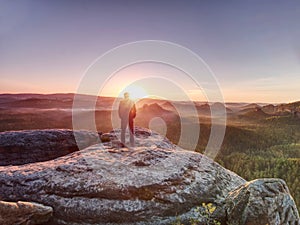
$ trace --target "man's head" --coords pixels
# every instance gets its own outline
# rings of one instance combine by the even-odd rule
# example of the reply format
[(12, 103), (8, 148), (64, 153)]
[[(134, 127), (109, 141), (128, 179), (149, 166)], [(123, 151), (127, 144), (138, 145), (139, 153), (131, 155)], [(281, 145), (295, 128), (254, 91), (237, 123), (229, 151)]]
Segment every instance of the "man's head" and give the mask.
[(130, 93), (126, 92), (124, 94), (124, 98), (127, 99), (128, 99), (130, 95), (128, 94)]

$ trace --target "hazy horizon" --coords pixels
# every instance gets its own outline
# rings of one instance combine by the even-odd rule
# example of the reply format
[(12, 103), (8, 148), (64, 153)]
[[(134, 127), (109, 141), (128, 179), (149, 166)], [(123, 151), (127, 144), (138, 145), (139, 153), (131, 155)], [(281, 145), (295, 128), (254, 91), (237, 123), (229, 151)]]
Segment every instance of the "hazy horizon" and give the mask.
[[(13, 92), (10, 93), (6, 92), (2, 92), (4, 93), (0, 93), (0, 95), (62, 95), (68, 95), (68, 94), (72, 95), (76, 95), (78, 93), (64, 92), (66, 93), (60, 92), (56, 92), (58, 93), (53, 92), (45, 93), (21, 92), (17, 92), (13, 93)], [(237, 101), (224, 101), (225, 104), (250, 104), (254, 103), (259, 104), (272, 104), (276, 105), (281, 104), (286, 104), (290, 103), (299, 102), (300, 100), (300, 99), (298, 100), (286, 102), (262, 102), (256, 101), (258, 102)], [(145, 99), (162, 100), (176, 102), (176, 101), (180, 102), (185, 101), (187, 100), (170, 99), (166, 99), (150, 96), (146, 96), (142, 98), (133, 99), (136, 101), (139, 101)], [(101, 97), (114, 98), (118, 98), (122, 99), (124, 97), (120, 96), (116, 96), (102, 95), (97, 95), (81, 94), (81, 95)], [(195, 100), (197, 101), (190, 100), (194, 102), (209, 103), (216, 103), (218, 102), (199, 101)]]

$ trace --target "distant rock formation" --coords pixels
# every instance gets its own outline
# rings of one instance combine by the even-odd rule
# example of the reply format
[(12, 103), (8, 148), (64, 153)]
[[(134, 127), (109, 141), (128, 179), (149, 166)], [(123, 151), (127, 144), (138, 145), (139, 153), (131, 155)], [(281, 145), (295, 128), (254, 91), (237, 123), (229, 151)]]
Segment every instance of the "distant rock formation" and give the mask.
[(23, 108), (40, 109), (51, 109), (55, 108), (64, 109), (72, 109), (74, 97), (76, 97), (76, 106), (79, 106), (83, 108), (93, 106), (96, 100), (96, 108), (103, 107), (110, 108), (115, 100), (116, 99), (112, 97), (108, 97), (100, 96), (98, 97), (90, 95), (85, 95), (69, 93), (69, 94), (65, 93), (57, 94), (0, 94), (0, 108), (9, 109)]
[[(50, 130), (38, 130), (16, 131), (0, 132), (0, 166), (13, 165), (20, 165), (29, 163), (45, 161), (57, 158), (79, 150), (72, 130), (62, 129), (53, 130), (49, 129)], [(97, 136), (95, 133), (87, 131), (75, 131), (81, 142), (83, 147), (87, 147), (97, 143)]]
[(157, 103), (152, 103), (154, 104), (144, 104), (143, 107), (139, 108), (137, 112), (137, 115), (135, 119), (135, 123), (138, 124), (143, 127), (148, 127), (151, 120), (158, 117), (163, 120), (164, 120), (166, 124), (170, 124), (175, 122), (176, 121), (180, 121), (180, 118), (176, 111), (172, 111), (164, 109), (164, 108)]
[(207, 103), (204, 104), (199, 106), (197, 106), (197, 110), (199, 114), (204, 115), (210, 116), (211, 114), (211, 108), (209, 104)]
[(252, 104), (247, 104), (244, 106), (240, 108), (243, 110), (248, 109), (252, 109), (261, 108), (261, 106), (260, 105), (255, 103), (250, 103)]
[(170, 113), (170, 111), (165, 109), (157, 103), (152, 103), (154, 104), (144, 104), (142, 108), (138, 110), (142, 113), (154, 113), (159, 114), (166, 113)]
[(267, 105), (262, 107), (262, 110), (266, 113), (270, 114), (274, 114), (276, 111), (276, 106), (273, 105), (273, 104), (269, 104)]
[(162, 104), (162, 107), (165, 109), (172, 111), (176, 111), (176, 109), (175, 105), (170, 102), (171, 101), (166, 101), (166, 102)]
[(19, 201), (15, 203), (13, 202), (8, 202), (0, 201), (0, 224), (5, 225), (28, 225), (41, 224), (46, 222), (51, 218), (53, 211), (52, 207), (44, 206), (44, 205), (31, 202), (25, 202)]
[[(257, 181), (248, 183), (242, 178), (202, 155), (198, 153), (181, 149), (157, 133), (146, 129), (136, 128), (136, 148), (123, 148), (118, 145), (119, 141), (120, 130), (115, 130), (100, 136), (107, 141), (50, 161), (34, 163), (20, 166), (10, 166), (0, 167), (0, 199), (6, 201), (31, 201), (53, 207), (53, 216), (47, 224), (56, 225), (70, 224), (83, 225), (95, 224), (116, 225), (171, 224), (179, 219), (184, 224), (189, 224), (190, 218), (196, 218), (200, 224), (205, 224), (208, 215), (199, 214), (199, 206), (211, 204), (215, 207), (210, 217), (224, 224), (252, 225), (257, 223), (235, 222), (246, 215), (256, 215), (260, 218), (276, 216), (276, 222), (281, 221), (287, 221), (294, 225), (299, 225), (299, 217), (291, 196), (281, 180), (272, 180), (271, 184), (267, 182)], [(287, 214), (292, 215), (286, 220)]]
[(233, 225), (264, 225), (268, 224), (277, 225), (285, 225), (289, 224), (296, 225), (300, 225), (299, 215), (293, 199), (290, 195), (287, 185), (283, 180), (277, 179), (259, 179), (249, 182), (248, 182), (232, 192), (227, 196), (226, 203), (226, 209), (228, 216), (228, 224)]
[(242, 118), (246, 118), (250, 120), (261, 120), (266, 118), (270, 116), (269, 114), (265, 113), (262, 109), (258, 107), (258, 108), (251, 109), (247, 109), (247, 111), (242, 111), (245, 113), (239, 116)]
[(293, 115), (300, 113), (300, 101), (296, 101), (298, 102), (293, 102), (285, 104), (274, 105), (270, 104), (262, 107), (263, 111), (269, 114), (281, 116), (287, 116), (292, 114)]
[(230, 109), (226, 107), (224, 103), (217, 102), (215, 103), (214, 103), (210, 106), (211, 110), (214, 114), (215, 115), (222, 115), (232, 113), (234, 112)]

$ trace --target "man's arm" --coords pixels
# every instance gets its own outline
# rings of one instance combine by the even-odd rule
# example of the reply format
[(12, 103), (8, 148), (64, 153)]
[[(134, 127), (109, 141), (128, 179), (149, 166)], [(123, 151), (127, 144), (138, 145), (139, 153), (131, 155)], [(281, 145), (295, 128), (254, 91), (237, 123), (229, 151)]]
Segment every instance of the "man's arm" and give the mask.
[(136, 116), (136, 107), (134, 103), (131, 110), (132, 119), (133, 118), (137, 117)]

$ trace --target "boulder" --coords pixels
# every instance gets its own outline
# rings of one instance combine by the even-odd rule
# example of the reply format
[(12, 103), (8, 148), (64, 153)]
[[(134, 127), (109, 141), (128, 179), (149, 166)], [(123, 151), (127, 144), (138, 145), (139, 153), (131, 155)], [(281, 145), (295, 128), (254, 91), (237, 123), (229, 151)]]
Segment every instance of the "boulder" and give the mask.
[(15, 203), (13, 202), (8, 202), (0, 201), (0, 224), (7, 225), (31, 225), (44, 223), (48, 221), (52, 215), (53, 211), (51, 207), (45, 206), (44, 205), (31, 202), (25, 202), (19, 201)]
[[(24, 220), (24, 224), (43, 223), (38, 220), (23, 211), (17, 212), (21, 207), (11, 207), (15, 204), (20, 205), (20, 201), (35, 202), (53, 207), (53, 217), (45, 224), (53, 225), (72, 224), (76, 225), (107, 224), (137, 225), (150, 224), (173, 224), (180, 220), (180, 224), (190, 224), (191, 219), (199, 224), (258, 225), (272, 224), (277, 225), (290, 224), (299, 225), (299, 216), (294, 202), (284, 181), (277, 179), (263, 179), (247, 182), (242, 178), (199, 153), (184, 150), (173, 144), (166, 138), (151, 130), (140, 128), (135, 128), (135, 147), (127, 148), (119, 141), (120, 133), (119, 129), (101, 135), (102, 144), (97, 144), (53, 160), (23, 165), (7, 166), (0, 166), (0, 199), (4, 201), (12, 201), (18, 203), (7, 203), (11, 209), (16, 210), (16, 221), (12, 224), (23, 224), (17, 218), (30, 218), (31, 223)], [(86, 131), (77, 131), (76, 136), (81, 145), (94, 144), (99, 135)], [(51, 132), (58, 133), (63, 131), (46, 130), (39, 139), (40, 131), (27, 131), (34, 136), (29, 139), (38, 141)], [(5, 215), (12, 215), (1, 210), (0, 218), (8, 220)], [(73, 140), (75, 145), (74, 136), (70, 135)], [(4, 222), (0, 224), (8, 224), (11, 222)], [(55, 145), (60, 150), (59, 144)]]
[(77, 144), (81, 144), (83, 148), (97, 143), (98, 135), (92, 132), (88, 131), (74, 131), (76, 136), (81, 143), (76, 143), (73, 131), (65, 129), (58, 129), (56, 130), (52, 129), (47, 130), (36, 130), (16, 131), (0, 132), (0, 166), (13, 165), (20, 165), (29, 163), (45, 161), (57, 158), (58, 157), (63, 156), (75, 151), (79, 150)]
[(294, 225), (300, 225), (299, 215), (294, 201), (290, 194), (286, 183), (280, 179), (258, 179), (246, 183), (239, 187), (228, 195), (226, 201), (226, 209), (228, 216), (228, 225), (264, 225), (268, 224), (273, 225), (285, 225), (289, 224)]
[(99, 224), (170, 224), (180, 218), (182, 222), (187, 221), (192, 217), (197, 217), (200, 221), (203, 215), (198, 215), (197, 208), (204, 203), (212, 203), (216, 208), (213, 216), (225, 223), (226, 214), (224, 209), (225, 199), (230, 191), (245, 183), (245, 180), (199, 153), (183, 150), (174, 145), (165, 138), (154, 132), (144, 129), (136, 129), (136, 147), (132, 148), (116, 147), (111, 143), (118, 141), (119, 130), (115, 130), (108, 135), (111, 140), (102, 144), (98, 144), (50, 161), (18, 166), (10, 166), (0, 167), (0, 199), (8, 201), (32, 201), (51, 206), (55, 210), (49, 224), (74, 224), (78, 225)]

